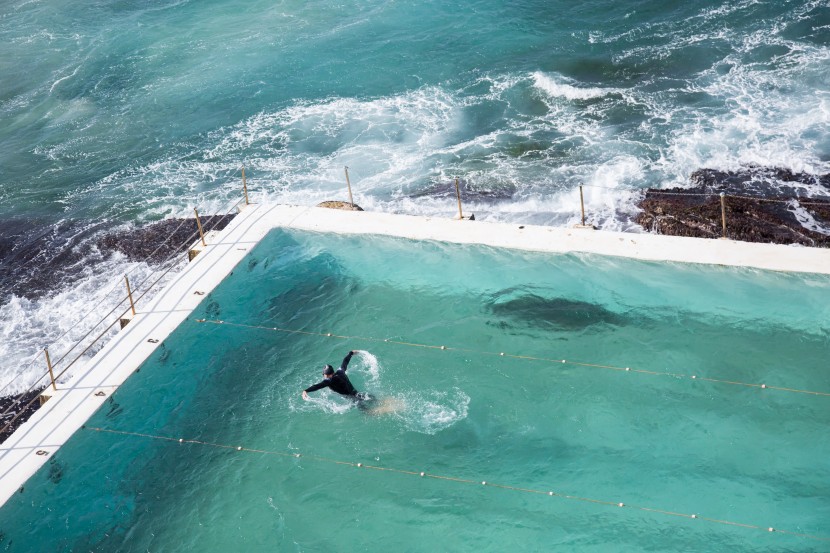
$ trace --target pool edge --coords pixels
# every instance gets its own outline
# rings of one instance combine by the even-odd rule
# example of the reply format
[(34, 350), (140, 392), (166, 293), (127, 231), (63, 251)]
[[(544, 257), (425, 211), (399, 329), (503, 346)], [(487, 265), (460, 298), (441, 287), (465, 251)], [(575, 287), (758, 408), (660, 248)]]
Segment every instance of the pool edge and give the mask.
[(379, 235), (553, 253), (586, 253), (653, 261), (692, 263), (754, 268), (776, 271), (830, 274), (830, 250), (825, 249), (695, 238), (549, 227), (382, 213), (343, 211), (321, 208), (267, 204), (253, 204), (244, 208), (227, 228), (213, 236), (208, 245), (158, 294), (140, 309), (132, 321), (102, 348), (79, 373), (53, 393), (50, 400), (0, 446), (0, 507), (21, 488), (92, 415), (230, 273), (272, 229), (282, 228), (338, 234)]

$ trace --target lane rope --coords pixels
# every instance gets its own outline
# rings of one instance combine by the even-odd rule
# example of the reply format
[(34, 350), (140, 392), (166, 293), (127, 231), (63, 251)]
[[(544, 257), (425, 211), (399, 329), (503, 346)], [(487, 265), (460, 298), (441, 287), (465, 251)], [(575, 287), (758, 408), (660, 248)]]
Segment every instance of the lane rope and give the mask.
[(218, 325), (285, 333), (335, 338), (345, 340), (358, 340), (366, 342), (385, 343), (410, 347), (416, 347), (503, 357), (514, 359), (529, 360), (570, 365), (574, 366), (635, 373), (653, 376), (662, 376), (728, 385), (826, 397), (830, 397), (830, 393), (826, 392), (799, 389), (790, 387), (770, 385), (765, 383), (750, 383), (681, 373), (657, 371), (639, 368), (618, 366), (561, 359), (557, 359), (497, 352), (483, 351), (460, 347), (426, 344), (396, 340), (357, 336), (353, 336), (283, 328), (260, 325), (253, 325), (220, 320), (204, 319), (194, 319), (197, 323)]
[(346, 461), (308, 454), (261, 449), (215, 443), (192, 439), (181, 438), (98, 427), (83, 427), (96, 432), (132, 437), (137, 437), (183, 444), (193, 444), (221, 449), (299, 459), (304, 459), (343, 466), (349, 466), (357, 468), (393, 474), (399, 474), (461, 484), (490, 487), (509, 491), (556, 497), (563, 499), (619, 508), (623, 508), (675, 517), (702, 521), (717, 524), (781, 534), (819, 541), (830, 542), (830, 537), (809, 534), (781, 529), (777, 527), (743, 523), (703, 516), (695, 513), (684, 513), (618, 501), (611, 501), (586, 497), (550, 490), (527, 488), (477, 479), (464, 478), (419, 471), (373, 465), (360, 462)]

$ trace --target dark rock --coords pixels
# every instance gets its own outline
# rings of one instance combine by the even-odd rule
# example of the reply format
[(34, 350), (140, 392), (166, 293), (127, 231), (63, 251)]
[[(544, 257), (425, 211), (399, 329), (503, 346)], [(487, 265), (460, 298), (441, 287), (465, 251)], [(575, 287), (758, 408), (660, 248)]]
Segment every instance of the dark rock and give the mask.
[[(103, 260), (114, 251), (121, 251), (131, 260), (146, 260), (150, 263), (158, 263), (173, 253), (182, 252), (198, 238), (195, 219), (170, 219), (135, 229), (113, 231), (114, 223), (110, 221), (94, 222), (79, 220), (67, 220), (51, 223), (45, 220), (20, 218), (0, 220), (0, 304), (7, 302), (12, 295), (34, 300), (60, 289), (87, 275), (87, 267)], [(225, 227), (234, 216), (230, 215), (201, 217), (205, 231), (219, 230)]]
[[(102, 252), (110, 252), (116, 250), (124, 254), (132, 261), (139, 261), (146, 260), (151, 263), (157, 263), (167, 259), (170, 255), (186, 251), (199, 237), (197, 222), (195, 218), (188, 219), (168, 219), (147, 225), (143, 227), (109, 234), (98, 240), (97, 245)], [(221, 230), (227, 226), (236, 214), (226, 215), (204, 216), (200, 217), (204, 233)]]
[(725, 193), (726, 231), (727, 238), (744, 241), (824, 247), (830, 247), (830, 236), (805, 227), (795, 218), (794, 207), (799, 205), (809, 213), (818, 224), (830, 228), (830, 201), (824, 199), (802, 198), (765, 193), (764, 190), (780, 191), (780, 182), (796, 182), (802, 184), (824, 184), (830, 176), (809, 175), (780, 169), (749, 168), (742, 172), (725, 172), (708, 169), (697, 170), (690, 178), (697, 187), (686, 189), (649, 189), (638, 205), (643, 210), (634, 220), (649, 231), (665, 235), (720, 238), (723, 234), (720, 193)]
[[(8, 396), (0, 398), (0, 414), (0, 429), (5, 429), (0, 434), (0, 443), (4, 442), (13, 432), (30, 418), (40, 406), (40, 402), (37, 398), (44, 389), (44, 387), (18, 395)], [(8, 423), (9, 427), (5, 428)]]
[[(459, 179), (459, 190), (462, 201), (494, 202), (511, 199), (516, 192), (516, 187), (511, 184), (502, 184), (497, 187), (489, 187), (478, 184), (475, 185), (466, 180)], [(430, 197), (440, 199), (446, 199), (455, 201), (457, 199), (455, 185), (455, 180), (435, 183), (422, 190), (409, 194), (409, 197), (415, 199), (425, 197)]]
[(0, 303), (6, 302), (11, 295), (34, 300), (81, 276), (87, 262), (100, 258), (94, 247), (94, 237), (102, 232), (107, 223), (92, 224), (84, 221), (65, 220), (53, 223), (37, 219), (21, 218), (0, 221)]
[(722, 171), (706, 168), (698, 169), (690, 175), (690, 181), (693, 186), (708, 188), (712, 191), (721, 192), (728, 194), (739, 194), (759, 196), (798, 196), (798, 189), (806, 185), (820, 185), (830, 190), (830, 174), (820, 175), (809, 174), (803, 172), (795, 173), (788, 169), (750, 165), (736, 171)]

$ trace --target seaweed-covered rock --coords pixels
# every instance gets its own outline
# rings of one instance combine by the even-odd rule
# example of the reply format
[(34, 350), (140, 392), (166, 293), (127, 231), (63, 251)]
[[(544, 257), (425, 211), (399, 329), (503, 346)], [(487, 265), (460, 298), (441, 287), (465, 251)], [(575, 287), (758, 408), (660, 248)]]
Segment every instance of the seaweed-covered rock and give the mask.
[(0, 417), (0, 429), (6, 428), (0, 434), (0, 443), (4, 442), (13, 432), (30, 418), (40, 406), (40, 402), (37, 398), (44, 388), (40, 388), (20, 395), (1, 397), (0, 400)]
[[(715, 180), (713, 186), (728, 188), (725, 199), (726, 237), (735, 240), (783, 244), (799, 244), (807, 246), (830, 247), (830, 237), (819, 230), (830, 227), (830, 201), (818, 199), (796, 199), (784, 197), (752, 197), (752, 191), (735, 190), (735, 183), (724, 184), (722, 180)], [(649, 231), (667, 235), (718, 238), (723, 234), (720, 194), (708, 186), (688, 189), (648, 190), (638, 206), (643, 210), (635, 221)], [(713, 172), (707, 172), (705, 178), (718, 178)], [(704, 178), (702, 173), (696, 178)]]
[(335, 209), (345, 210), (350, 211), (364, 211), (361, 207), (356, 204), (352, 204), (348, 202), (338, 201), (326, 201), (319, 203), (316, 207)]
[(690, 176), (690, 181), (694, 186), (711, 188), (728, 193), (737, 191), (762, 193), (769, 192), (772, 187), (779, 193), (790, 194), (792, 190), (800, 185), (819, 185), (830, 189), (830, 174), (818, 175), (801, 172), (794, 172), (788, 169), (753, 165), (749, 165), (737, 171), (723, 171), (706, 168), (696, 170)]
[(85, 263), (96, 260), (100, 257), (94, 246), (95, 236), (105, 231), (107, 223), (78, 220), (64, 220), (54, 223), (34, 218), (13, 218), (0, 221), (0, 305), (14, 295), (31, 299), (36, 299), (58, 289), (66, 283), (82, 277)]
[[(168, 258), (171, 254), (183, 252), (199, 238), (197, 223), (195, 217), (186, 219), (167, 219), (138, 228), (109, 234), (98, 240), (97, 244), (99, 249), (104, 252), (115, 250), (122, 252), (131, 260), (136, 261), (160, 262)], [(221, 230), (227, 226), (236, 214), (203, 216), (200, 219), (205, 232)]]

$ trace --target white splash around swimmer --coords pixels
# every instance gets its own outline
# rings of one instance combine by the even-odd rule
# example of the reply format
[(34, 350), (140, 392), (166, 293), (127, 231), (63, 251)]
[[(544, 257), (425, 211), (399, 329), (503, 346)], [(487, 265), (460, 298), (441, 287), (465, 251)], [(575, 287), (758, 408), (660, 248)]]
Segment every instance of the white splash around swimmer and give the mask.
[(381, 415), (390, 414), (402, 421), (408, 430), (429, 434), (434, 434), (467, 417), (470, 398), (461, 390), (457, 388), (447, 391), (424, 390), (414, 391), (402, 391), (397, 385), (385, 386), (380, 381), (384, 369), (376, 356), (364, 350), (356, 350), (357, 364), (355, 373), (368, 375), (368, 392), (376, 398), (376, 405), (368, 411), (374, 414)]
[(381, 371), (381, 366), (376, 356), (365, 350), (354, 350), (355, 352), (349, 370), (353, 373), (368, 375), (368, 380), (366, 384), (371, 385), (379, 382)]
[[(376, 355), (364, 350), (356, 350), (349, 367), (349, 374), (359, 376), (354, 380), (357, 388), (365, 391), (375, 398), (367, 410), (368, 414), (381, 416), (390, 415), (401, 421), (408, 430), (431, 435), (448, 428), (467, 417), (470, 397), (458, 388), (443, 391), (433, 390), (404, 390), (396, 385), (385, 386), (382, 380), (384, 369)], [(330, 392), (309, 396), (309, 406), (334, 414), (343, 414), (356, 407), (353, 401)]]

